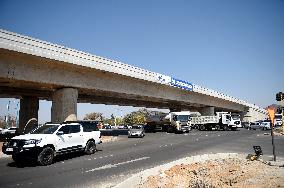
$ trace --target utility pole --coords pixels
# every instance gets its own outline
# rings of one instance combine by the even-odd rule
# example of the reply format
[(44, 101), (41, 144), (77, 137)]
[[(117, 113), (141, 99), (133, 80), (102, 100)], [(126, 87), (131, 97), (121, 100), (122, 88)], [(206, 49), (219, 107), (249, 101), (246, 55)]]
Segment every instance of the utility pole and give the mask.
[(284, 93), (280, 92), (276, 94), (276, 101), (279, 101), (280, 109), (281, 109), (282, 119), (282, 134), (284, 134), (284, 114), (283, 105)]

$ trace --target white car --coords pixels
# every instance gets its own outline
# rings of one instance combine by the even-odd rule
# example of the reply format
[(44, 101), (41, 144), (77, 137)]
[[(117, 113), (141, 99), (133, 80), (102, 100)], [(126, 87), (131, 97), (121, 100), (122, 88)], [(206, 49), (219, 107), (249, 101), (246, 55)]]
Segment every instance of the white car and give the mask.
[(8, 134), (16, 134), (17, 128), (15, 127), (9, 127), (11, 128), (3, 129), (1, 132), (1, 134), (7, 135)]
[(58, 155), (69, 153), (77, 151), (85, 151), (86, 154), (93, 154), (96, 150), (96, 144), (101, 144), (101, 134), (97, 127), (97, 124), (93, 124), (89, 122), (79, 122), (77, 123), (49, 124), (45, 124), (34, 131), (28, 134), (13, 137), (11, 140), (3, 144), (2, 151), (8, 155), (12, 155), (13, 160), (17, 163), (20, 163), (27, 158), (31, 158), (36, 160), (39, 165), (48, 165), (52, 164), (54, 157)]
[(265, 130), (270, 130), (271, 129), (271, 125), (270, 121), (263, 121), (260, 125), (260, 129)]

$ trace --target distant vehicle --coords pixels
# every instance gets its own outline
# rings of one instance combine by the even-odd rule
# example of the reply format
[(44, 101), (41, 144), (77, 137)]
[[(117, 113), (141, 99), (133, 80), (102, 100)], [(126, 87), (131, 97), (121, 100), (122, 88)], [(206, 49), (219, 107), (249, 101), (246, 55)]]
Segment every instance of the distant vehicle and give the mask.
[(141, 138), (145, 136), (145, 133), (144, 126), (139, 124), (135, 124), (133, 125), (132, 125), (130, 130), (128, 132), (128, 137), (139, 137)]
[(250, 122), (241, 122), (242, 127), (246, 129), (250, 129)]
[(254, 130), (261, 129), (260, 124), (259, 122), (251, 122), (250, 125), (250, 131), (251, 129)]
[(3, 129), (1, 132), (1, 134), (6, 135), (12, 134), (16, 134), (16, 132), (18, 128), (14, 127), (9, 127), (11, 128)]
[(232, 125), (236, 125), (237, 128), (241, 128), (242, 126), (240, 118), (240, 115), (238, 114), (233, 113), (232, 115), (231, 113), (231, 120), (230, 124)]
[(126, 125), (118, 125), (118, 129), (128, 129), (128, 126)]
[(265, 130), (270, 130), (271, 128), (271, 122), (269, 121), (263, 121), (260, 125), (260, 129)]
[(105, 129), (111, 129), (111, 126), (109, 124), (105, 124), (105, 126), (104, 124), (102, 128)]
[(164, 114), (151, 116), (146, 119), (146, 124), (145, 129), (149, 132), (161, 131), (163, 130), (169, 132), (189, 132), (191, 129), (191, 124), (190, 119), (191, 121), (191, 116), (192, 112), (188, 111), (182, 111), (180, 112), (171, 112), (167, 114), (166, 113)]
[(227, 112), (216, 112), (216, 115), (210, 116), (200, 116), (192, 117), (191, 120), (191, 124), (198, 128), (198, 129), (202, 131), (207, 130), (213, 130), (211, 129), (220, 130), (235, 130), (239, 127), (241, 127), (240, 115), (236, 115), (235, 114), (233, 119), (231, 113)]
[(282, 114), (275, 114), (274, 122), (274, 126), (282, 126), (282, 117), (283, 119)]

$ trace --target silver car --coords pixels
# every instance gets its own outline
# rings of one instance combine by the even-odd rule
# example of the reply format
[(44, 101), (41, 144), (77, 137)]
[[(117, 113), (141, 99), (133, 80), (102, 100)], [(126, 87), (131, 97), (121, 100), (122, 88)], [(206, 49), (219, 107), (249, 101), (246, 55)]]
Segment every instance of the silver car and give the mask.
[(139, 137), (141, 138), (145, 136), (145, 131), (143, 125), (137, 125), (135, 124), (131, 126), (131, 130), (130, 128), (128, 132), (128, 137)]
[(250, 124), (250, 128), (248, 129), (256, 130), (257, 129), (261, 129), (260, 124), (259, 122), (251, 122)]

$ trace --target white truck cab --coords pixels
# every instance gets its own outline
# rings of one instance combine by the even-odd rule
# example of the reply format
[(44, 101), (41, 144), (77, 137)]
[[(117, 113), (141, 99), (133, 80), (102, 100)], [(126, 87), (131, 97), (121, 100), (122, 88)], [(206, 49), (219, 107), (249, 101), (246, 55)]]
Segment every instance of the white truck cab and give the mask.
[[(191, 118), (190, 114), (192, 114), (188, 111), (182, 111), (180, 112), (171, 112), (164, 118), (167, 119), (170, 123), (169, 129), (170, 128), (174, 129), (173, 130), (173, 131), (180, 132), (189, 132), (191, 129)], [(172, 131), (167, 131), (170, 132)]]
[(49, 165), (52, 163), (55, 156), (58, 155), (69, 153), (77, 151), (84, 151), (88, 154), (93, 154), (96, 150), (96, 144), (101, 144), (101, 134), (96, 125), (96, 124), (88, 122), (84, 122), (76, 122), (57, 124), (46, 124), (37, 128), (37, 129), (30, 133), (13, 137), (12, 139), (4, 143), (2, 149), (3, 153), (8, 155), (12, 155), (13, 160), (17, 163), (21, 162), (26, 158), (35, 158), (40, 165)]

